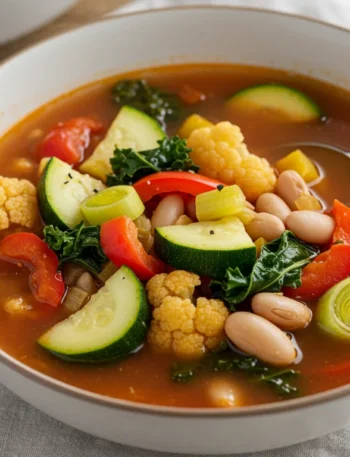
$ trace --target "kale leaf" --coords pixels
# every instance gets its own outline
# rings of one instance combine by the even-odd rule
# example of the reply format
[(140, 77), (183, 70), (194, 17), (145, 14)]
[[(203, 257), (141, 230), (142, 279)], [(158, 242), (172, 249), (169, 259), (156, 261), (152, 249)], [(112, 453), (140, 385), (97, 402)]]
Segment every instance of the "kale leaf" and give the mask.
[(96, 274), (101, 272), (103, 266), (108, 260), (100, 244), (100, 226), (87, 226), (82, 222), (74, 228), (63, 231), (52, 225), (45, 227), (44, 232), (44, 240), (49, 246), (58, 256), (60, 261), (59, 268), (65, 263), (69, 262), (77, 264)]
[(281, 237), (264, 245), (259, 258), (256, 262), (250, 275), (244, 277), (239, 268), (228, 268), (224, 280), (220, 281), (215, 280), (211, 282), (210, 286), (214, 297), (220, 298), (224, 300), (231, 312), (235, 311), (235, 306), (243, 301), (249, 296), (258, 292), (264, 291), (269, 292), (279, 292), (283, 286), (289, 286), (295, 288), (301, 286), (301, 276), (302, 268), (318, 255), (319, 250), (296, 239), (292, 232), (286, 231)]
[(290, 382), (291, 378), (299, 376), (299, 372), (293, 369), (278, 370), (262, 363), (256, 357), (250, 357), (232, 358), (232, 356), (219, 356), (212, 354), (195, 365), (175, 363), (171, 366), (170, 374), (171, 378), (174, 382), (185, 383), (191, 381), (198, 375), (210, 372), (223, 372), (227, 373), (242, 372), (248, 376), (249, 381), (258, 383), (265, 384), (274, 389), (277, 394), (282, 395), (293, 395), (298, 393), (299, 389)]
[(196, 366), (187, 364), (181, 364), (176, 362), (172, 364), (171, 369), (171, 379), (174, 381), (181, 383), (186, 383), (190, 381), (196, 374)]
[(115, 85), (112, 91), (112, 95), (115, 102), (121, 105), (129, 105), (144, 112), (158, 121), (163, 127), (167, 121), (179, 118), (181, 110), (181, 102), (175, 94), (166, 93), (154, 87), (150, 87), (146, 80), (122, 80)]
[(191, 149), (187, 147), (185, 140), (181, 139), (177, 136), (166, 138), (158, 141), (159, 146), (155, 149), (143, 151), (139, 153), (131, 149), (115, 149), (114, 156), (110, 161), (114, 174), (107, 175), (107, 185), (111, 186), (123, 184), (131, 184), (145, 176), (162, 171), (169, 171), (173, 170), (180, 171), (190, 171), (197, 172), (200, 167), (197, 167), (189, 156)]

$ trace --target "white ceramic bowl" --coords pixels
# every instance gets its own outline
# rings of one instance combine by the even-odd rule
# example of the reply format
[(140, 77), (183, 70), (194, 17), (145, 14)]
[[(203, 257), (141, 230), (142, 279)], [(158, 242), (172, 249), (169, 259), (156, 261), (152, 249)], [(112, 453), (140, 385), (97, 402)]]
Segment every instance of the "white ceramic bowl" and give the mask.
[[(156, 11), (116, 18), (88, 26), (46, 42), (5, 63), (0, 69), (0, 134), (33, 109), (64, 92), (96, 79), (134, 69), (177, 62), (234, 62), (282, 68), (295, 71), (350, 88), (350, 33), (324, 24), (281, 14), (223, 7), (219, 8), (202, 7), (196, 8)], [(350, 386), (308, 397), (269, 405), (228, 410), (199, 410), (142, 405), (108, 398), (74, 388), (38, 373), (0, 351), (0, 381), (28, 402), (50, 415), (70, 425), (97, 436), (122, 443), (149, 449), (181, 453), (208, 454), (240, 453), (281, 447), (313, 438), (342, 427), (349, 422), (350, 400)], [(47, 55), (54, 56), (55, 64), (47, 65)]]
[(32, 31), (57, 17), (74, 4), (77, 0), (0, 0), (0, 44), (12, 40)]

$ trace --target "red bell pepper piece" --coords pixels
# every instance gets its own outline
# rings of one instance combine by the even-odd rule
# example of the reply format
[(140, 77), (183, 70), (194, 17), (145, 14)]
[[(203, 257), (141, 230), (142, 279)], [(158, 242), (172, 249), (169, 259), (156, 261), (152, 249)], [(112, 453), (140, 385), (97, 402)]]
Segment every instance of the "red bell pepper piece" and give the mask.
[(346, 244), (350, 244), (350, 208), (344, 204), (337, 200), (335, 200), (332, 212), (336, 223), (336, 227), (333, 236), (333, 242), (342, 241)]
[(36, 300), (50, 305), (56, 307), (60, 304), (65, 292), (65, 287), (61, 273), (57, 272), (59, 261), (55, 253), (49, 248), (47, 244), (36, 235), (32, 233), (23, 232), (13, 234), (6, 237), (0, 242), (0, 259), (6, 261), (13, 263), (22, 263), (31, 270), (31, 274), (29, 278), (29, 285)]
[(188, 172), (183, 172), (170, 171), (166, 172), (161, 172), (153, 174), (139, 180), (133, 185), (135, 189), (144, 203), (148, 201), (157, 195), (172, 192), (183, 192), (194, 196), (217, 188), (218, 185), (222, 185), (222, 183), (214, 179), (200, 175)]
[(100, 240), (103, 249), (108, 258), (118, 267), (125, 265), (132, 269), (139, 279), (144, 281), (148, 280), (156, 274), (164, 272), (165, 266), (163, 262), (147, 253), (138, 239), (138, 234), (137, 227), (131, 219), (125, 216), (123, 216), (103, 223), (101, 227)]
[(95, 134), (103, 131), (103, 125), (87, 117), (82, 117), (80, 118), (74, 118), (67, 121), (58, 123), (47, 135), (44, 139), (38, 150), (37, 156), (40, 160), (44, 157), (56, 157), (72, 165), (79, 163), (84, 159), (84, 153), (90, 142), (91, 134)]
[(298, 288), (294, 289), (289, 287), (284, 287), (284, 293), (289, 297), (304, 300), (310, 300), (317, 299), (333, 286), (350, 275), (350, 245), (340, 244), (335, 244), (329, 250), (324, 252), (317, 257), (302, 270), (302, 285)]

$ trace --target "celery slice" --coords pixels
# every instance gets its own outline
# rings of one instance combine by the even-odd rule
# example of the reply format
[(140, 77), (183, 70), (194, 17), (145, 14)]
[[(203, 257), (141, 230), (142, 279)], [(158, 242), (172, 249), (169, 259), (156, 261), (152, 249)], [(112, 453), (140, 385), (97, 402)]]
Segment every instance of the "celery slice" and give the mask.
[(231, 185), (197, 195), (196, 200), (196, 215), (199, 222), (220, 220), (225, 217), (230, 217), (236, 215), (245, 205), (246, 198), (239, 186), (235, 185)]
[(333, 336), (341, 339), (350, 340), (350, 278), (347, 278), (334, 286), (325, 293), (321, 298), (318, 304), (316, 314), (316, 319), (319, 325), (324, 331), (333, 335)]
[(135, 190), (132, 186), (126, 186), (122, 185), (107, 188), (86, 199), (81, 205), (81, 210), (88, 223), (91, 225), (99, 225), (114, 218), (122, 216), (128, 216), (133, 220), (139, 217), (144, 212), (145, 208), (140, 198)]

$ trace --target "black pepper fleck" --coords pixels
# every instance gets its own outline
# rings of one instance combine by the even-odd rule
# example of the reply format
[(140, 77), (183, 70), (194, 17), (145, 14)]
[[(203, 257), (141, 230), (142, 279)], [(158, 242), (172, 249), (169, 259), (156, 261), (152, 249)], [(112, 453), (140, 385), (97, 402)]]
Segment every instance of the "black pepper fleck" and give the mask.
[(72, 179), (73, 179), (73, 175), (72, 177), (71, 173), (68, 173), (69, 178)]
[(125, 280), (125, 277), (122, 277), (123, 280)]
[(220, 184), (217, 186), (217, 190), (220, 191), (225, 187), (224, 185)]
[(210, 234), (212, 235), (215, 234), (214, 230), (210, 230)]
[(69, 183), (69, 181), (65, 181), (64, 183), (65, 185)]
[(93, 189), (94, 194), (95, 193), (98, 193), (98, 190), (97, 189)]

